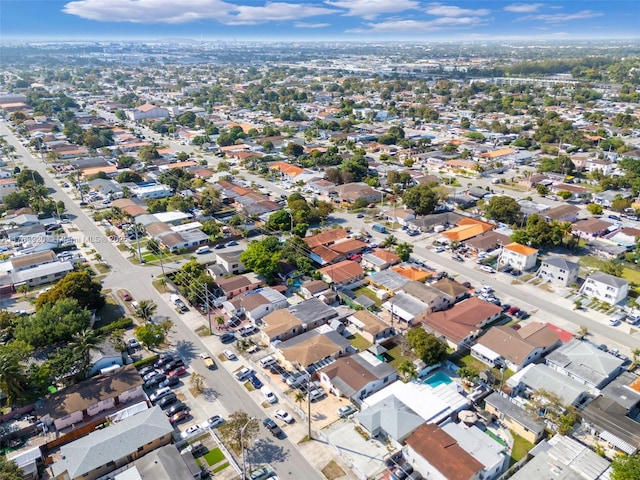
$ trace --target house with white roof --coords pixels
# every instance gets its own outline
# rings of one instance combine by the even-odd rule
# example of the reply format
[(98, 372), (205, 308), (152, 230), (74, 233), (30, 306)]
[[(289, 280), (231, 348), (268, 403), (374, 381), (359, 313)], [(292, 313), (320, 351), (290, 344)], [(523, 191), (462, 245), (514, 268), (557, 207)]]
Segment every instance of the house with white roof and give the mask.
[(536, 276), (544, 280), (559, 286), (564, 287), (570, 286), (577, 281), (579, 269), (579, 264), (574, 262), (569, 261), (559, 256), (552, 256), (544, 259), (542, 262), (540, 267), (536, 273)]
[(601, 272), (595, 272), (589, 275), (581, 287), (579, 293), (588, 297), (602, 301), (611, 305), (615, 305), (621, 302), (627, 298), (629, 287), (629, 283), (624, 279), (608, 274)]
[(508, 265), (521, 271), (526, 271), (535, 267), (537, 259), (538, 250), (515, 242), (514, 242), (504, 245), (499, 256), (498, 261), (499, 265)]
[(554, 370), (579, 382), (589, 389), (601, 389), (619, 375), (624, 370), (623, 365), (624, 361), (611, 354), (601, 350), (590, 342), (574, 339), (547, 355), (545, 364)]
[(549, 366), (538, 364), (530, 364), (509, 378), (505, 383), (511, 387), (514, 396), (523, 398), (527, 398), (539, 390), (543, 390), (556, 396), (564, 407), (566, 407), (579, 404), (586, 396), (587, 392), (583, 384), (556, 371)]

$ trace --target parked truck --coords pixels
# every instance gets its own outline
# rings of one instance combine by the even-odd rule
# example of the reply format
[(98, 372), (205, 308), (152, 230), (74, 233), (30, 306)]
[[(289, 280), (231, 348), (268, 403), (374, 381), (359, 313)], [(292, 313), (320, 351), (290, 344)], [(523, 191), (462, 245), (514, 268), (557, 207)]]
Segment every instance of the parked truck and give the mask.
[(201, 353), (200, 356), (202, 359), (205, 365), (208, 369), (212, 369), (215, 367), (215, 363), (212, 357), (207, 353)]
[(387, 233), (386, 227), (383, 225), (376, 223), (377, 224), (373, 224), (372, 229), (380, 233)]

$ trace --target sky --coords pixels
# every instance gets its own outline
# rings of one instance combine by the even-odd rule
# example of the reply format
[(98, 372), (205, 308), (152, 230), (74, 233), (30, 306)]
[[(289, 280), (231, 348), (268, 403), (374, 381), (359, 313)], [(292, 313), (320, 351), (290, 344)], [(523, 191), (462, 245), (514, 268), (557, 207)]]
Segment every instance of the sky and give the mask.
[(640, 37), (640, 8), (636, 0), (561, 0), (530, 2), (517, 2), (506, 0), (457, 0), (437, 2), (418, 0), (102, 0), (0, 0), (0, 41), (17, 40), (126, 40), (180, 38), (199, 40), (267, 40), (404, 41), (536, 39), (562, 40), (633, 39)]

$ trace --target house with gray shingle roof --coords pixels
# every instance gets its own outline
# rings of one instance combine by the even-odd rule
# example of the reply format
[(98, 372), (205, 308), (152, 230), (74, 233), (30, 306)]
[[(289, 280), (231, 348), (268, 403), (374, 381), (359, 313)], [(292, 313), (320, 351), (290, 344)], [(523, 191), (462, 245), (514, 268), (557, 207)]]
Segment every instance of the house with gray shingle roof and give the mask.
[(51, 466), (54, 477), (61, 478), (94, 480), (107, 474), (154, 450), (171, 442), (174, 430), (168, 419), (160, 407), (154, 407), (126, 418), (106, 428), (95, 431), (86, 436), (60, 447), (61, 459)]
[(579, 404), (587, 394), (583, 384), (559, 372), (548, 366), (539, 364), (530, 364), (515, 374), (505, 382), (512, 388), (513, 396), (520, 396), (527, 398), (536, 392), (542, 390), (557, 397), (562, 406), (566, 407)]
[(594, 298), (609, 304), (614, 305), (619, 303), (626, 299), (628, 294), (629, 284), (626, 280), (612, 275), (600, 272), (595, 272), (589, 275), (581, 287), (579, 293), (590, 298)]
[(572, 262), (558, 256), (550, 256), (541, 261), (541, 265), (536, 274), (536, 276), (551, 283), (565, 287), (570, 285), (576, 282), (578, 277), (579, 267), (578, 263)]
[(579, 382), (589, 388), (595, 388), (599, 389), (607, 385), (623, 371), (623, 361), (613, 355), (599, 349), (593, 343), (574, 339), (546, 356), (546, 363), (550, 368)]

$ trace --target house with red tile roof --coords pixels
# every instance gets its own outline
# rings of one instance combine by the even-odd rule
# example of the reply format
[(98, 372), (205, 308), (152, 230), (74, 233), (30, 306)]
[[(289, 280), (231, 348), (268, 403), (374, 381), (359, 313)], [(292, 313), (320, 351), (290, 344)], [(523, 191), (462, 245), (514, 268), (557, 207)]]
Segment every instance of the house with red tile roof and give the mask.
[(350, 260), (346, 260), (336, 264), (330, 265), (320, 269), (318, 271), (322, 276), (323, 280), (328, 283), (338, 285), (348, 285), (356, 282), (364, 278), (364, 271), (359, 263)]

